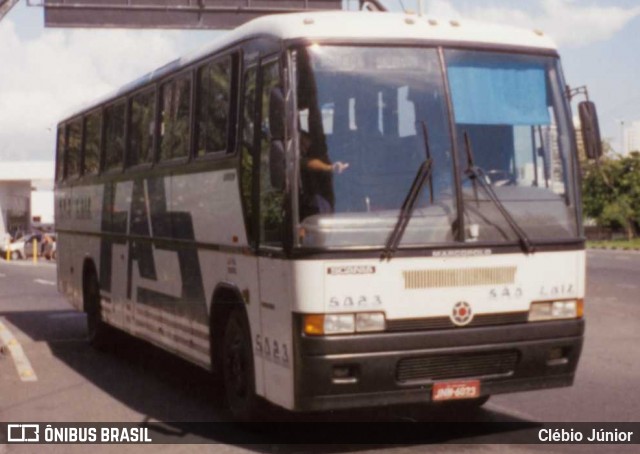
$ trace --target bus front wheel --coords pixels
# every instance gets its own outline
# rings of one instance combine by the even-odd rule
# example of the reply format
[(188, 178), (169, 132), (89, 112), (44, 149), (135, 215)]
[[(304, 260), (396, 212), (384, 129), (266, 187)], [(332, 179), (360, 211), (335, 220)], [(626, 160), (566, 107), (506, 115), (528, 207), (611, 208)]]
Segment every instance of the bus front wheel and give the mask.
[(237, 308), (232, 310), (228, 316), (224, 332), (222, 344), (222, 376), (224, 387), (224, 392), (227, 406), (235, 420), (246, 421), (253, 419), (256, 413), (257, 399), (255, 392), (255, 384), (252, 349), (248, 321), (242, 309)]

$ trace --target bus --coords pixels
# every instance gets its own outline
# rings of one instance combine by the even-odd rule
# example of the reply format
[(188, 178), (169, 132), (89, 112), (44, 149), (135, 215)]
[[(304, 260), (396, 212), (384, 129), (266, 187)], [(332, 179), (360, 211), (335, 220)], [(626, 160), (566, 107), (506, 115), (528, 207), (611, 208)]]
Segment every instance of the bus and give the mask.
[[(55, 200), (58, 241), (58, 290), (87, 315), (89, 339), (95, 346), (109, 342), (114, 327), (219, 374), (230, 413), (241, 419), (249, 417), (263, 400), (292, 411), (317, 411), (386, 405), (457, 402), (480, 406), (493, 394), (570, 386), (577, 370), (584, 334), (585, 252), (580, 199), (578, 149), (568, 93), (554, 43), (540, 31), (396, 13), (344, 12), (277, 14), (258, 18), (226, 34), (202, 51), (170, 63), (65, 118), (58, 126)], [(597, 120), (591, 103), (580, 103), (585, 150), (597, 151)]]

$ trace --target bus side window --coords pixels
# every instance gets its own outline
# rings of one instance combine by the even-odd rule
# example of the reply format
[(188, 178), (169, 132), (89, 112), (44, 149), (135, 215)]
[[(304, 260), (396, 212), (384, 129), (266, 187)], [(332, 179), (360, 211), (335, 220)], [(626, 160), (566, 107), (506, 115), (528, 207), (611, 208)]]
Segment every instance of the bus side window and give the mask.
[(284, 214), (283, 207), (284, 193), (282, 189), (275, 188), (271, 185), (269, 161), (270, 157), (271, 135), (269, 120), (270, 95), (273, 88), (280, 85), (278, 61), (273, 61), (262, 65), (261, 108), (260, 169), (259, 173), (260, 187), (260, 241), (261, 245), (281, 246), (283, 238), (283, 228)]
[(135, 95), (131, 98), (130, 105), (129, 143), (127, 165), (132, 166), (142, 164), (151, 163), (154, 157), (153, 148), (153, 139), (155, 131), (155, 90), (151, 89)]
[(253, 245), (255, 241), (254, 228), (253, 189), (253, 153), (255, 133), (256, 84), (257, 78), (257, 67), (253, 66), (245, 71), (243, 83), (243, 88), (242, 129), (240, 138), (241, 152), (241, 194), (244, 208), (248, 242)]
[(93, 175), (97, 174), (99, 170), (101, 139), (101, 134), (102, 112), (98, 110), (87, 115), (84, 120), (85, 124), (84, 156), (83, 165), (83, 174), (88, 175)]
[(125, 101), (120, 101), (105, 108), (105, 154), (104, 165), (106, 170), (121, 168), (123, 162), (125, 122)]
[(71, 122), (67, 125), (66, 169), (66, 173), (67, 177), (71, 178), (79, 176), (80, 172), (80, 156), (82, 136), (82, 119), (78, 119)]
[(228, 56), (221, 61), (211, 62), (198, 69), (197, 75), (198, 81), (198, 108), (196, 125), (197, 129), (197, 141), (196, 156), (203, 156), (210, 153), (227, 151), (228, 127), (230, 108), (232, 61), (231, 56)]
[(160, 160), (162, 161), (189, 156), (190, 140), (191, 79), (191, 73), (187, 73), (172, 80), (162, 85), (161, 90), (161, 99), (160, 103), (161, 109), (160, 146)]
[(56, 156), (57, 154), (56, 167), (56, 181), (62, 181), (64, 177), (64, 158), (65, 136), (65, 126), (59, 124), (57, 134), (57, 149)]

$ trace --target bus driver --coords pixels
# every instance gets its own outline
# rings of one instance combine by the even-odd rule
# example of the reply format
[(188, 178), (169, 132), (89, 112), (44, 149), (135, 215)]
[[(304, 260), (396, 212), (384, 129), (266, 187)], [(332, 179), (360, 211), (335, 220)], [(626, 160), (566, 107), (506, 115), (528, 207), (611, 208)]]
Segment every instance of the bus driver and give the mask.
[(333, 187), (332, 174), (341, 174), (349, 168), (349, 163), (338, 161), (330, 163), (325, 147), (316, 146), (312, 140), (308, 132), (300, 130), (300, 144), (301, 166), (303, 192), (302, 196), (304, 209), (301, 215), (302, 218), (313, 214), (333, 212), (335, 199), (333, 191)]

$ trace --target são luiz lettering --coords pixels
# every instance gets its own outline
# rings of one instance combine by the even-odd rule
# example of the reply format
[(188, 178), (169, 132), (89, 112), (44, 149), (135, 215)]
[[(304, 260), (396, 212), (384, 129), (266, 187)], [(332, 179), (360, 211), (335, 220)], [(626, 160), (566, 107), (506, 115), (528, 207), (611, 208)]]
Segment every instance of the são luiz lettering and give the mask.
[(577, 430), (560, 428), (562, 429), (541, 429), (538, 433), (538, 439), (542, 442), (593, 442), (597, 443), (618, 442), (632, 442), (633, 431), (620, 431), (616, 428), (612, 430), (598, 429), (592, 429), (590, 434), (585, 438), (583, 433)]

